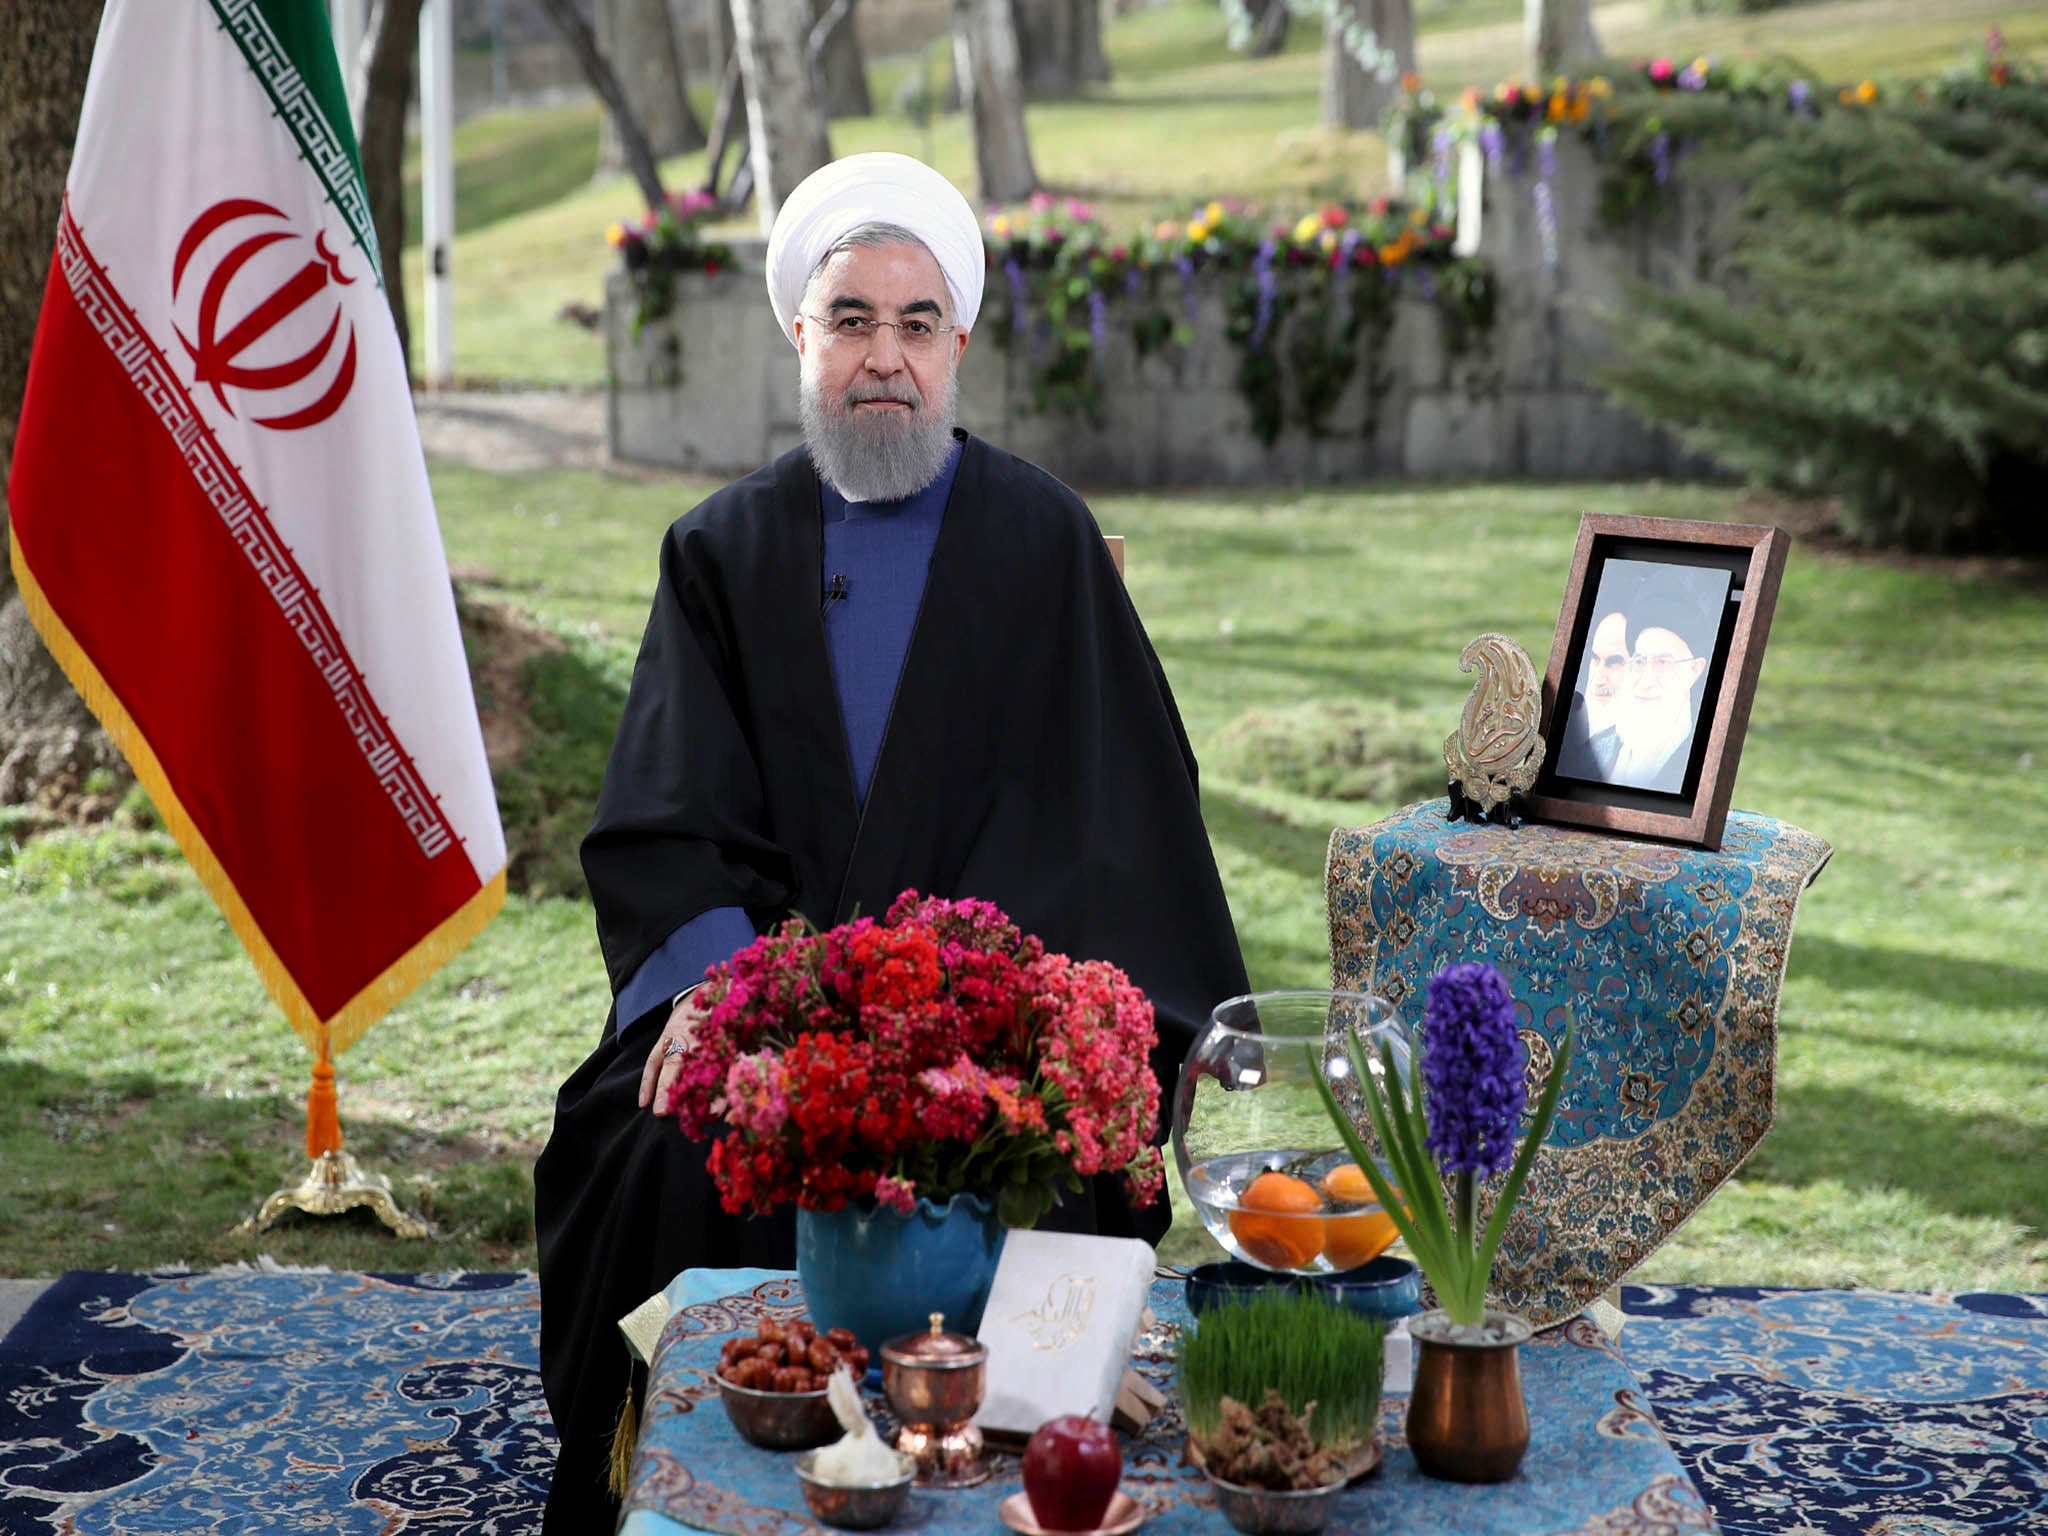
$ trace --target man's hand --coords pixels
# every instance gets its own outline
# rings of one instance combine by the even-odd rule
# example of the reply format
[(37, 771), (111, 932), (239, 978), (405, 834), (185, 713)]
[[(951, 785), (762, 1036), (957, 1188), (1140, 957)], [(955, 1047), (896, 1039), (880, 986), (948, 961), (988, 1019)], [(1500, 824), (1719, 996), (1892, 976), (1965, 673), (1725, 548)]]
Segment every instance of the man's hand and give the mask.
[(657, 1116), (667, 1115), (670, 1088), (678, 1075), (682, 1054), (693, 1047), (698, 1027), (708, 1010), (700, 1001), (701, 988), (684, 996), (674, 1007), (643, 1068), (638, 1100), (639, 1107), (652, 1109)]

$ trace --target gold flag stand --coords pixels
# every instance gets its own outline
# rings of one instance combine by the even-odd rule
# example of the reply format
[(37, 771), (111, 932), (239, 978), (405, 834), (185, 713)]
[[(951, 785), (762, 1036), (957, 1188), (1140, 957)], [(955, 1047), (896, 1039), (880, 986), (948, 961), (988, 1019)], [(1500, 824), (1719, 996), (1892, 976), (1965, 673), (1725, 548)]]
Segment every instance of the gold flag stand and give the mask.
[(323, 1038), (320, 1057), (315, 1063), (307, 1099), (307, 1152), (312, 1161), (306, 1176), (296, 1185), (278, 1189), (267, 1198), (257, 1213), (239, 1225), (238, 1232), (255, 1235), (267, 1231), (289, 1209), (316, 1216), (338, 1215), (357, 1208), (369, 1208), (397, 1237), (424, 1238), (433, 1235), (426, 1221), (400, 1208), (387, 1176), (365, 1172), (350, 1153), (344, 1149), (337, 1108), (332, 1060)]

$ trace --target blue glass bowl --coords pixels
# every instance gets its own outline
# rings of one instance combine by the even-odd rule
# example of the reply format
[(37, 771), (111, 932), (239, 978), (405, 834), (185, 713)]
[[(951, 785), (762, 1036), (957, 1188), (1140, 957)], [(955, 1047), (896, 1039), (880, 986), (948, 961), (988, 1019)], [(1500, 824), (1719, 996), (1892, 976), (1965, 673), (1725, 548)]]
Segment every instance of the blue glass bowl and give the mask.
[(1234, 1259), (1197, 1266), (1185, 1279), (1185, 1297), (1189, 1312), (1197, 1318), (1212, 1307), (1242, 1303), (1262, 1292), (1274, 1289), (1290, 1292), (1307, 1289), (1328, 1293), (1351, 1310), (1382, 1317), (1390, 1321), (1421, 1311), (1421, 1277), (1418, 1268), (1408, 1259), (1384, 1254), (1357, 1269), (1321, 1276), (1277, 1274)]

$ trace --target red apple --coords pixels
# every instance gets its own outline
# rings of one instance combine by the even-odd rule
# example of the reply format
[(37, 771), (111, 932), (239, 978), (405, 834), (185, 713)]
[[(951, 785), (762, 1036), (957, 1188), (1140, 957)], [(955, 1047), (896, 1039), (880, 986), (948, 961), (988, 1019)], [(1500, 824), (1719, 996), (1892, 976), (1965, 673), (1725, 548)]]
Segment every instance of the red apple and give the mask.
[(1029, 1439), (1023, 1460), (1023, 1483), (1036, 1522), (1047, 1531), (1084, 1532), (1099, 1528), (1116, 1491), (1121, 1473), (1121, 1457), (1113, 1429), (1086, 1416), (1066, 1415), (1044, 1422)]

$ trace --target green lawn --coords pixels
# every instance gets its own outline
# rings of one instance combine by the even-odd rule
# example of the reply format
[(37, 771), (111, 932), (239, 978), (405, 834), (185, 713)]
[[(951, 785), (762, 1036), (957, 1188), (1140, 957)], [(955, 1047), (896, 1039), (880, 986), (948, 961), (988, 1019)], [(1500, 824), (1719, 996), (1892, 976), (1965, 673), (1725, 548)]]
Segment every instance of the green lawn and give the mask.
[[(2048, 589), (2006, 577), (1857, 560), (1799, 548), (1787, 570), (1735, 801), (1820, 832), (1838, 851), (1802, 906), (1782, 1007), (1778, 1124), (1749, 1165), (1640, 1273), (1646, 1279), (2048, 1289), (2048, 930), (2036, 894), (2048, 880)], [(527, 1167), (547, 1124), (553, 1085), (579, 1061), (602, 1019), (605, 987), (585, 904), (515, 898), (486, 934), (341, 1060), (343, 1117), (356, 1150), (409, 1188), (417, 1175), (449, 1237), (436, 1245), (389, 1242), (364, 1219), (290, 1225), (255, 1243), (226, 1229), (295, 1168), (307, 1057), (263, 994), (240, 948), (159, 834), (117, 831), (0, 846), (0, 1273), (274, 1257), (370, 1268), (530, 1264)], [(1544, 657), (1580, 510), (1734, 519), (1771, 515), (1724, 488), (1646, 486), (1422, 488), (1097, 498), (1100, 520), (1131, 539), (1130, 584), (1205, 757), (1247, 711), (1362, 702), (1389, 707), (1434, 748), (1470, 684), (1455, 656), (1473, 633), (1499, 628)], [(515, 478), (439, 465), (433, 474), (450, 553), (478, 592), (518, 604), (576, 642), (589, 715), (614, 707), (645, 609), (658, 534), (705, 486), (564, 472)], [(1208, 823), (1256, 986), (1327, 982), (1321, 866), (1330, 829), (1383, 815), (1393, 804), (1321, 801), (1211, 768), (1203, 776)], [(1168, 1253), (1192, 1257), (1207, 1241), (1184, 1223)]]
[[(1093, 199), (1103, 216), (1123, 226), (1185, 211), (1209, 197), (1237, 195), (1278, 207), (1385, 190), (1385, 150), (1377, 135), (1317, 128), (1321, 60), (1315, 28), (1297, 23), (1289, 51), (1269, 60), (1230, 55), (1215, 0), (1180, 0), (1117, 20), (1105, 38), (1114, 79), (1084, 100), (1036, 104), (1027, 113), (1034, 163), (1047, 186)], [(462, 378), (597, 385), (604, 374), (600, 338), (560, 318), (567, 305), (598, 305), (611, 259), (602, 231), (641, 210), (629, 178), (587, 179), (595, 157), (596, 111), (585, 106), (478, 118), (457, 133), (456, 370)], [(1940, 72), (2000, 25), (2016, 53), (2048, 53), (2048, 5), (2038, 0), (1833, 0), (1745, 17), (1670, 17), (1647, 0), (1620, 0), (1595, 11), (1603, 46), (1616, 57), (1792, 54), (1827, 81)], [(1522, 50), (1519, 8), (1499, 0), (1421, 0), (1419, 66), (1433, 88), (1448, 94), (1517, 74)], [(871, 87), (881, 115), (832, 125), (833, 148), (840, 154), (879, 149), (925, 153), (918, 130), (892, 112), (898, 85), (915, 60), (877, 61)], [(937, 167), (971, 191), (973, 155), (963, 119), (956, 113), (935, 124), (929, 150)], [(702, 154), (664, 163), (665, 184), (679, 189), (702, 181)], [(406, 256), (416, 349), (420, 340), (421, 273), (416, 246)], [(751, 213), (726, 227), (733, 234), (757, 233)]]

